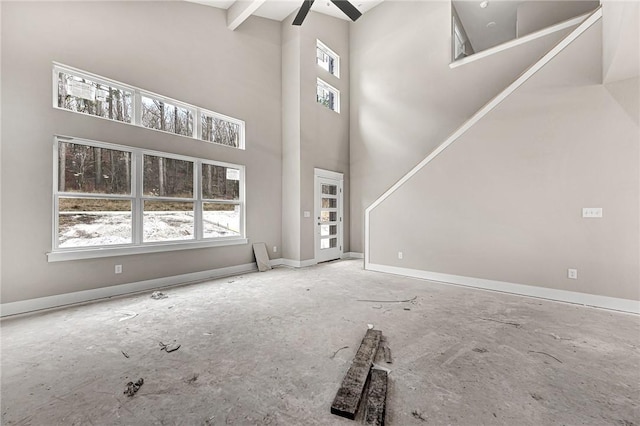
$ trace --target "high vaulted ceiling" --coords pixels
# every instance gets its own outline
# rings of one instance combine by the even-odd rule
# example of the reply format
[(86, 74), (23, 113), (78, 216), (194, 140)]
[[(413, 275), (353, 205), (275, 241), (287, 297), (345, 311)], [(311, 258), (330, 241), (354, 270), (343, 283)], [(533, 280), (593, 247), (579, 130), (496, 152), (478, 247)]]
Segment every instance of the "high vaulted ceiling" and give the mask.
[[(235, 29), (247, 18), (252, 15), (258, 16), (278, 21), (282, 21), (293, 12), (298, 10), (302, 4), (304, 0), (184, 0), (192, 2), (227, 10), (227, 22), (230, 29)], [(333, 4), (327, 0), (316, 0), (313, 5), (311, 10), (341, 19), (348, 20), (349, 18), (345, 15)], [(352, 0), (351, 3), (363, 14), (382, 2), (384, 0)]]

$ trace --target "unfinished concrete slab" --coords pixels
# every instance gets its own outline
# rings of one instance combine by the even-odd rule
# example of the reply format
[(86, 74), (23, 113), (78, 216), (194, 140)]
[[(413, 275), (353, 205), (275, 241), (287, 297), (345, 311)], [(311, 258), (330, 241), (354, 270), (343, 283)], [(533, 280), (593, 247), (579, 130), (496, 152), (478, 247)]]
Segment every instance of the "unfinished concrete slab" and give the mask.
[[(330, 414), (330, 406), (369, 323), (383, 330), (393, 354), (386, 405), (386, 424), (529, 425), (640, 425), (640, 320), (638, 316), (499, 293), (495, 293), (364, 271), (361, 261), (339, 261), (303, 269), (277, 268), (270, 271), (162, 290), (169, 297), (155, 300), (147, 293), (15, 318), (2, 320), (2, 425), (121, 424), (354, 425), (352, 421)], [(122, 394), (128, 383), (143, 378), (145, 384), (131, 397)], [(162, 351), (159, 342), (180, 344), (175, 352)], [(356, 300), (407, 300), (417, 298), (405, 303), (361, 302)]]

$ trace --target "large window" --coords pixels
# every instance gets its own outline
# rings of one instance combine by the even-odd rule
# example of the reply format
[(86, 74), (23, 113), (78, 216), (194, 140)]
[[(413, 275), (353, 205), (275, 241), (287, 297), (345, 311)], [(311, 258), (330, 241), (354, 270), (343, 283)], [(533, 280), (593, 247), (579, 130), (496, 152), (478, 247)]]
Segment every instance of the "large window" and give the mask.
[(53, 65), (54, 84), (54, 107), (136, 125), (146, 128), (198, 139), (230, 147), (244, 149), (244, 121), (195, 106), (83, 71), (60, 64)]
[(317, 102), (322, 105), (336, 112), (340, 113), (340, 98), (339, 91), (335, 88), (319, 78), (317, 80)]
[(244, 166), (78, 139), (58, 137), (55, 142), (56, 183), (54, 187), (54, 215), (53, 258), (59, 253), (97, 251), (121, 254), (144, 252), (144, 248), (162, 246), (170, 248), (175, 245), (195, 244), (200, 246), (247, 242), (244, 238)]
[(317, 40), (316, 57), (316, 61), (319, 66), (334, 76), (339, 78), (340, 76), (339, 69), (340, 71), (340, 60), (338, 55), (334, 52), (327, 46), (319, 40)]

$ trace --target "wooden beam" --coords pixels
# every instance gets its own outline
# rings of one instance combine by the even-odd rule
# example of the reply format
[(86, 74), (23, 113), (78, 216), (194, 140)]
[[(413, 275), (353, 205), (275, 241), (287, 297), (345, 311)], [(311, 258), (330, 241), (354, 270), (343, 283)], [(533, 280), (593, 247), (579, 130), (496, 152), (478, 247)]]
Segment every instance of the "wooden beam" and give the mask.
[(369, 388), (366, 401), (366, 411), (364, 424), (369, 425), (384, 426), (385, 422), (386, 400), (388, 377), (387, 371), (372, 368)]
[(233, 31), (237, 28), (263, 4), (267, 0), (236, 0), (227, 10), (227, 25), (229, 29)]
[(368, 329), (350, 367), (344, 378), (331, 407), (331, 413), (353, 420), (355, 419), (356, 413), (361, 400), (363, 392), (367, 379), (378, 349), (382, 334), (380, 330)]

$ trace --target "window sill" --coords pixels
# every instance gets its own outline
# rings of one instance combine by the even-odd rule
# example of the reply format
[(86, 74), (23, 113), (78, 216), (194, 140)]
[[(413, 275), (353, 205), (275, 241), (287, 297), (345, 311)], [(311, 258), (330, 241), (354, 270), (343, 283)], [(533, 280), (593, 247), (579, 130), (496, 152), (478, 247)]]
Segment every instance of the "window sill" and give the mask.
[(147, 244), (139, 246), (129, 246), (107, 247), (84, 249), (63, 249), (54, 251), (47, 253), (48, 262), (56, 262), (74, 260), (90, 259), (107, 257), (132, 255), (195, 249), (248, 244), (248, 238), (234, 238), (230, 239), (211, 241), (183, 242), (157, 243), (158, 244)]

